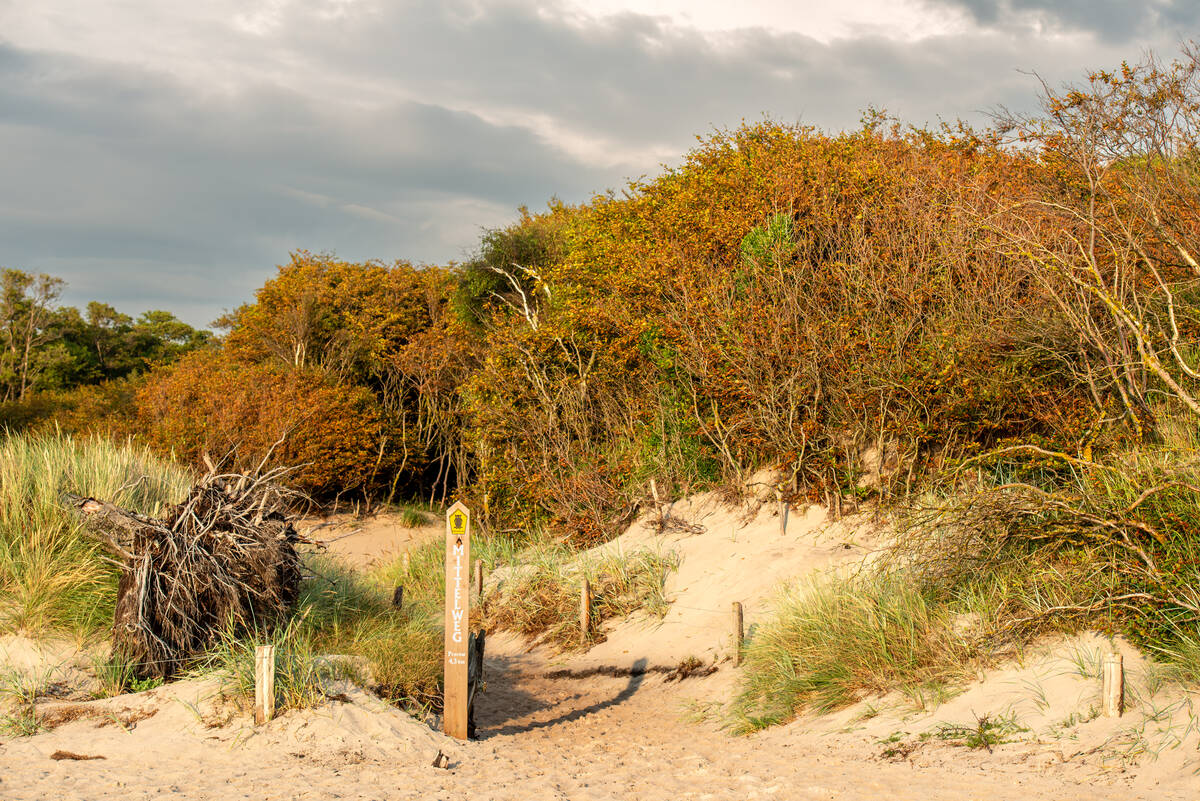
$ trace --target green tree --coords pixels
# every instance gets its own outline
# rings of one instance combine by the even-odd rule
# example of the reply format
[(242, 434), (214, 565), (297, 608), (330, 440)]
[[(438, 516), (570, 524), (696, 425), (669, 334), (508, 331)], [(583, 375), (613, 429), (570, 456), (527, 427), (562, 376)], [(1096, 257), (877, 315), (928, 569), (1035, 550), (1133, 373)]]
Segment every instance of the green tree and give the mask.
[(0, 360), (0, 382), (3, 386), (4, 400), (24, 400), (34, 377), (37, 363), (36, 350), (53, 339), (55, 333), (47, 327), (53, 315), (52, 305), (60, 296), (64, 282), (60, 279), (44, 274), (34, 276), (19, 270), (5, 269), (0, 277), (0, 347), (4, 348)]

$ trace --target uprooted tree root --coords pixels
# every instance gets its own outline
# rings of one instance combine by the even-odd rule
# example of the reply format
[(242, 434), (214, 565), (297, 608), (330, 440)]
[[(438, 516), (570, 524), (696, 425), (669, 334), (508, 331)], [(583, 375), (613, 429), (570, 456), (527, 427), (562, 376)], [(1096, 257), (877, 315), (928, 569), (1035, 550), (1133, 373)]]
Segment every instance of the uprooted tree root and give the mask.
[(211, 472), (198, 480), (182, 503), (169, 508), (161, 521), (142, 516), (100, 500), (65, 494), (64, 501), (86, 517), (86, 532), (105, 546), (121, 567), (113, 629), (113, 654), (133, 665), (138, 678), (169, 677), (229, 630), (267, 629), (287, 618), (296, 605), (301, 578), (300, 560), (294, 545), (304, 540), (295, 530), (287, 513), (297, 497), (278, 483), (280, 469), (255, 476)]

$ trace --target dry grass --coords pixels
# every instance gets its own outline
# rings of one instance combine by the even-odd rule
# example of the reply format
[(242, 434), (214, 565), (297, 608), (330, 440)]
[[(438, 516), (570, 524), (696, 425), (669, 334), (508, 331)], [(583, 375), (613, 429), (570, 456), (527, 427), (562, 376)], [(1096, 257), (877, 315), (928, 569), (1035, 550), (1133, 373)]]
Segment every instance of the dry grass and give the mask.
[[(664, 594), (665, 577), (678, 565), (677, 555), (638, 550), (627, 554), (606, 554), (602, 556), (578, 556), (564, 547), (543, 546), (523, 552), (517, 562), (508, 569), (486, 601), (484, 624), (490, 630), (507, 630), (563, 650), (582, 647), (601, 638), (600, 627), (603, 621), (628, 615), (640, 610), (653, 615), (664, 615), (668, 607)], [(579, 607), (581, 586), (585, 577), (590, 584), (592, 597), (590, 629), (586, 638), (580, 628)]]

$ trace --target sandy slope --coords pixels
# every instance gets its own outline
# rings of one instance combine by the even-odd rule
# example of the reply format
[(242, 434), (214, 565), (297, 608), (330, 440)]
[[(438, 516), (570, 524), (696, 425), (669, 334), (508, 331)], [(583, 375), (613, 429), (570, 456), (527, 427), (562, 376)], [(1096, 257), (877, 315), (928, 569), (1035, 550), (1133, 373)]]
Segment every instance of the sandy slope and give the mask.
[[(701, 496), (670, 511), (704, 530), (658, 536), (639, 523), (609, 548), (662, 547), (680, 552), (682, 565), (667, 589), (675, 604), (663, 621), (630, 620), (608, 629), (608, 640), (582, 656), (557, 658), (502, 636), (489, 640), (488, 687), (478, 707), (479, 741), (457, 743), (351, 687), (331, 688), (335, 699), (317, 709), (289, 713), (258, 729), (220, 696), (212, 682), (183, 682), (146, 693), (95, 702), (59, 701), (42, 707), (72, 720), (33, 738), (0, 737), (0, 799), (232, 798), (275, 799), (800, 799), (1180, 799), (1200, 796), (1196, 729), (1200, 727), (1186, 697), (1147, 691), (1143, 663), (1128, 652), (1135, 705), (1120, 721), (1093, 717), (1099, 684), (1088, 667), (1105, 644), (1087, 636), (1024, 655), (1020, 663), (990, 674), (939, 706), (919, 709), (910, 698), (879, 698), (833, 716), (808, 718), (749, 737), (730, 738), (710, 717), (729, 696), (737, 673), (728, 662), (728, 604), (741, 599), (750, 622), (763, 619), (779, 581), (849, 567), (869, 555), (879, 536), (864, 520), (826, 526), (820, 509), (796, 515), (783, 537), (769, 507), (748, 518)], [(933, 737), (948, 724), (970, 724), (983, 714), (1010, 717), (1024, 729), (992, 752), (973, 751)], [(0, 640), (0, 658), (10, 664), (55, 666), (76, 678), (69, 649), (38, 649), (26, 640)], [(670, 682), (664, 674), (628, 675), (628, 667), (667, 667), (692, 654), (714, 662), (719, 670), (709, 677)], [(78, 762), (50, 758), (58, 750), (105, 758)], [(439, 748), (452, 758), (447, 771), (430, 766)], [(693, 722), (697, 711), (710, 713), (709, 722)], [(600, 666), (617, 675), (594, 674)]]
[(438, 523), (413, 527), (403, 524), (398, 514), (384, 512), (361, 518), (346, 514), (302, 521), (298, 527), (306, 535), (324, 543), (329, 553), (358, 568), (366, 568), (395, 559), (406, 551), (443, 536), (443, 527)]
[(681, 559), (678, 570), (669, 577), (665, 591), (672, 607), (662, 620), (636, 616), (609, 628), (607, 640), (572, 662), (577, 665), (604, 664), (627, 665), (641, 658), (653, 664), (674, 665), (690, 655), (709, 661), (727, 658), (731, 650), (731, 604), (742, 602), (747, 633), (770, 614), (771, 605), (782, 583), (859, 565), (879, 546), (878, 527), (863, 517), (829, 524), (822, 506), (791, 512), (783, 535), (774, 503), (748, 508), (727, 506), (713, 493), (704, 493), (670, 505), (663, 511), (667, 519), (685, 523), (692, 529), (668, 524), (661, 534), (643, 518), (617, 539), (596, 550), (626, 552), (641, 548), (675, 552)]

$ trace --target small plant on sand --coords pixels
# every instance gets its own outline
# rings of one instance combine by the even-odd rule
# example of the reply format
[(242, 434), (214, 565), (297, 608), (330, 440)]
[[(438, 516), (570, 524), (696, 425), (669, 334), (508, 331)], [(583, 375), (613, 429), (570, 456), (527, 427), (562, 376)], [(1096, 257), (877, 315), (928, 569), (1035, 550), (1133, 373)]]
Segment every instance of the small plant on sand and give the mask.
[(436, 522), (434, 515), (423, 509), (410, 505), (406, 505), (398, 510), (397, 514), (397, 518), (401, 525), (411, 528), (417, 528), (430, 525)]
[(92, 660), (92, 671), (97, 681), (96, 698), (107, 698), (131, 692), (143, 692), (160, 686), (164, 683), (161, 677), (154, 676), (140, 679), (137, 674), (137, 666), (134, 662), (118, 653), (114, 653), (102, 658), (98, 656)]
[(1100, 716), (1101, 712), (1100, 708), (1095, 705), (1090, 705), (1087, 710), (1077, 710), (1073, 711), (1065, 718), (1051, 727), (1056, 730), (1059, 737), (1065, 736), (1068, 730), (1080, 725), (1094, 720)]
[(1013, 714), (998, 716), (985, 715), (977, 716), (974, 725), (943, 724), (929, 734), (932, 738), (975, 749), (983, 748), (991, 752), (994, 746), (1008, 742), (1015, 735), (1029, 730), (1025, 727), (1020, 725)]
[(44, 728), (36, 709), (36, 700), (44, 691), (49, 682), (49, 671), (42, 675), (9, 669), (0, 674), (0, 731), (13, 736), (30, 736), (36, 734)]
[(1086, 647), (1077, 645), (1070, 651), (1069, 658), (1076, 673), (1081, 677), (1087, 679), (1102, 679), (1103, 658), (1099, 649)]
[(128, 692), (136, 676), (136, 664), (118, 654), (113, 654), (106, 657), (95, 657), (92, 662), (92, 671), (97, 681), (97, 687), (95, 693), (95, 698), (105, 698), (123, 694)]

